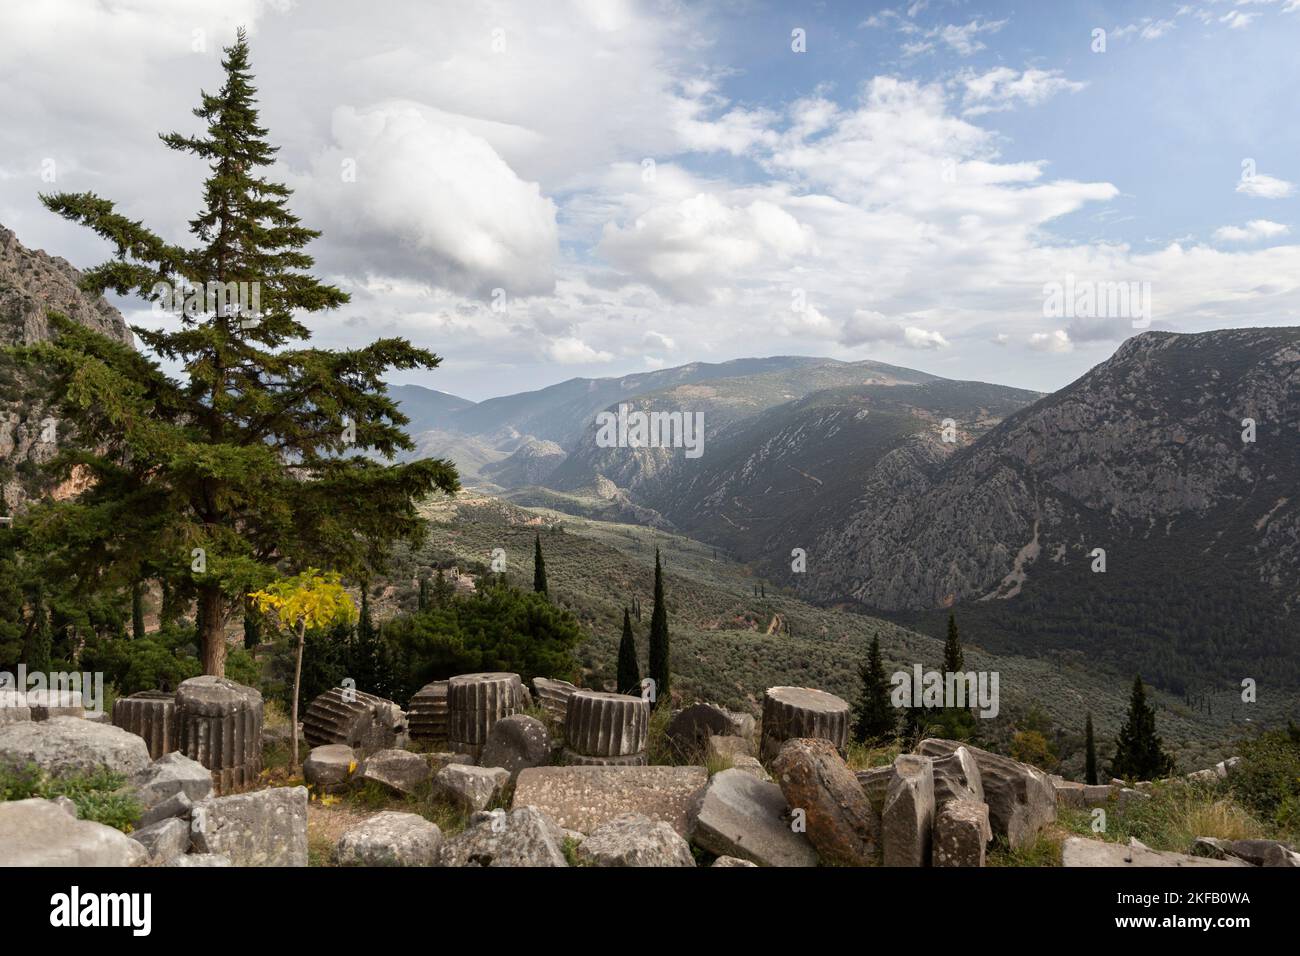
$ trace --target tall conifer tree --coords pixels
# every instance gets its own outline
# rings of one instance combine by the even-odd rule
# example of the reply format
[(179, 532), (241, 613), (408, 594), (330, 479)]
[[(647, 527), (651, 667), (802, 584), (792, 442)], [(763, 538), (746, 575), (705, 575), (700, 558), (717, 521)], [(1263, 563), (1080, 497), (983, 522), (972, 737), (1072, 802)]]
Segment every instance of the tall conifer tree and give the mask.
[(1135, 677), (1128, 712), (1117, 739), (1111, 771), (1112, 775), (1129, 781), (1150, 780), (1169, 775), (1173, 769), (1173, 760), (1164, 752), (1161, 737), (1157, 734), (1154, 708), (1147, 701), (1144, 686), (1140, 676)]
[(534, 573), (534, 591), (538, 593), (547, 594), (548, 592), (545, 564), (539, 534), (535, 536)]
[(661, 562), (658, 548), (656, 548), (656, 556), (654, 586), (654, 600), (650, 628), (649, 653), (649, 676), (655, 681), (655, 706), (668, 699), (670, 683), (670, 641)]
[(629, 609), (625, 608), (622, 635), (619, 646), (617, 670), (617, 686), (620, 693), (634, 695), (640, 695), (640, 676), (636, 645), (632, 628)]
[(856, 740), (863, 742), (890, 737), (896, 732), (897, 715), (890, 698), (890, 684), (884, 669), (880, 651), (878, 636), (873, 636), (868, 658), (859, 668), (859, 676), (861, 683), (860, 697), (857, 703), (853, 732)]
[(1097, 763), (1093, 722), (1091, 712), (1086, 715), (1085, 732), (1085, 784), (1094, 785), (1098, 784), (1097, 773)]

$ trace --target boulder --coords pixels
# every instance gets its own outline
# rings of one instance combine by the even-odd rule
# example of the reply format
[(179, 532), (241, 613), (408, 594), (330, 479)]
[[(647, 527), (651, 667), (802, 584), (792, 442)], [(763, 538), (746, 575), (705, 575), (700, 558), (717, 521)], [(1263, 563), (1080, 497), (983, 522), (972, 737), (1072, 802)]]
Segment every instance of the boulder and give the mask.
[(755, 748), (749, 738), (733, 735), (711, 735), (705, 744), (704, 755), (706, 763), (732, 761), (741, 756), (753, 757)]
[(211, 797), (194, 806), (191, 823), (191, 844), (194, 852), (222, 854), (228, 857), (234, 866), (306, 866), (308, 858), (307, 841), (307, 814), (308, 794), (305, 787), (282, 787), (222, 797)]
[(1240, 767), (1242, 760), (1239, 756), (1234, 756), (1218, 763), (1215, 768), (1216, 773), (1221, 777), (1225, 779), (1232, 777)]
[(755, 757), (744, 755), (740, 755), (732, 758), (732, 769), (737, 769), (750, 774), (763, 781), (772, 781), (772, 777)]
[[(352, 748), (344, 744), (331, 744), (320, 746), (312, 749), (303, 763), (304, 780), (310, 789), (319, 794), (340, 793), (350, 789), (352, 776), (358, 766), (357, 756)], [(427, 762), (424, 773), (429, 774)]]
[(903, 753), (896, 758), (893, 767), (894, 775), (889, 784), (882, 812), (883, 861), (885, 866), (906, 867), (928, 866), (931, 861), (931, 847), (935, 813), (933, 769), (931, 758)]
[(184, 791), (179, 791), (151, 807), (145, 809), (136, 824), (141, 827), (147, 827), (169, 819), (180, 819), (188, 822), (192, 817), (193, 802)]
[(783, 866), (812, 867), (818, 864), (817, 853), (806, 834), (794, 831), (784, 795), (778, 785), (762, 781), (739, 769), (731, 769), (715, 774), (708, 782), (690, 838), (697, 845), (714, 854), (739, 857), (761, 866)]
[(950, 799), (937, 810), (933, 831), (932, 864), (937, 867), (983, 867), (985, 863), (985, 847), (990, 838), (990, 825), (987, 805), (967, 799)]
[(668, 822), (682, 837), (689, 835), (692, 815), (701, 791), (709, 780), (705, 767), (681, 766), (607, 766), (593, 767), (565, 766), (527, 768), (518, 774), (512, 807), (533, 806), (545, 812), (561, 827), (589, 834), (603, 823), (628, 813), (638, 813), (656, 821)]
[(155, 807), (179, 793), (183, 793), (192, 803), (202, 800), (213, 794), (213, 780), (211, 772), (201, 764), (179, 752), (172, 752), (164, 755), (138, 774), (132, 782), (142, 805), (147, 808)]
[(842, 753), (847, 743), (849, 716), (849, 704), (836, 696), (817, 689), (784, 686), (770, 688), (766, 691), (763, 709), (762, 735), (760, 756), (765, 762), (774, 759), (785, 740), (799, 738), (822, 738), (830, 740)]
[(1044, 772), (1026, 764), (955, 741), (931, 738), (922, 741), (917, 749), (918, 754), (934, 758), (948, 756), (964, 746), (974, 758), (978, 768), (994, 834), (1003, 837), (1013, 850), (1033, 843), (1042, 828), (1055, 821), (1057, 801), (1055, 790)]
[(28, 691), (27, 703), (31, 711), (31, 720), (36, 721), (44, 721), (54, 717), (84, 718), (85, 714), (82, 695), (79, 691), (65, 690), (40, 689)]
[(0, 689), (0, 724), (30, 721), (32, 717), (31, 710), (27, 703), (26, 694), (15, 690)]
[(789, 807), (801, 809), (806, 813), (807, 836), (823, 862), (834, 865), (859, 866), (876, 865), (880, 858), (880, 821), (862, 788), (832, 742), (824, 739), (797, 738), (785, 742), (771, 769)]
[(117, 830), (99, 823), (71, 818), (63, 808), (48, 800), (33, 798), (0, 803), (0, 866), (27, 867), (120, 867), (144, 865), (148, 859), (148, 852), (142, 844)]
[(502, 768), (459, 764), (453, 764), (441, 769), (434, 779), (434, 790), (439, 796), (468, 813), (483, 810), (497, 797), (510, 778), (509, 772)]
[(224, 855), (200, 853), (192, 853), (176, 857), (163, 865), (170, 867), (202, 868), (213, 867), (227, 868), (232, 866), (230, 859)]
[(698, 761), (703, 759), (708, 741), (713, 736), (731, 735), (734, 727), (732, 715), (723, 708), (707, 703), (695, 703), (674, 715), (665, 729), (665, 737), (676, 758), (683, 761)]
[(731, 856), (718, 856), (711, 865), (713, 867), (747, 867), (756, 868), (758, 865), (750, 861)]
[(438, 826), (416, 814), (386, 811), (369, 818), (346, 831), (338, 842), (336, 850), (337, 862), (341, 865), (397, 867), (436, 866), (444, 838)]
[(652, 820), (640, 814), (627, 814), (608, 821), (595, 829), (577, 848), (577, 857), (584, 865), (611, 867), (692, 867), (696, 865), (688, 843), (667, 823)]
[(444, 842), (439, 865), (446, 867), (480, 866), (487, 867), (563, 867), (568, 865), (564, 855), (564, 830), (535, 806), (520, 806), (505, 814), (496, 814)]
[(408, 796), (418, 793), (431, 778), (430, 765), (422, 756), (405, 750), (388, 749), (370, 753), (356, 770), (354, 782), (361, 784), (369, 782), (377, 783), (397, 795)]
[(1240, 839), (1223, 842), (1228, 855), (1245, 861), (1255, 866), (1264, 867), (1279, 867), (1294, 868), (1300, 865), (1300, 857), (1286, 844), (1276, 840), (1260, 839)]
[(190, 826), (188, 822), (174, 818), (169, 818), (135, 830), (130, 834), (131, 838), (139, 842), (148, 851), (150, 862), (157, 864), (165, 863), (178, 856), (184, 855), (188, 851), (190, 842)]
[(23, 767), (32, 763), (51, 777), (60, 778), (87, 774), (103, 769), (124, 775), (130, 779), (150, 765), (148, 749), (140, 737), (114, 726), (94, 723), (71, 717), (54, 717), (40, 722), (28, 721), (0, 724), (0, 765)]
[(1062, 867), (1205, 867), (1250, 866), (1243, 861), (1235, 859), (1217, 860), (1177, 853), (1157, 851), (1141, 846), (1124, 845), (1077, 837), (1066, 838), (1062, 848)]
[(520, 770), (549, 764), (551, 753), (551, 739), (545, 724), (533, 717), (521, 714), (515, 714), (498, 720), (492, 727), (480, 758), (482, 766), (505, 768), (513, 779)]
[(432, 752), (423, 755), (429, 765), (432, 774), (436, 775), (442, 769), (453, 764), (474, 765), (475, 761), (472, 755), (462, 753), (440, 752)]

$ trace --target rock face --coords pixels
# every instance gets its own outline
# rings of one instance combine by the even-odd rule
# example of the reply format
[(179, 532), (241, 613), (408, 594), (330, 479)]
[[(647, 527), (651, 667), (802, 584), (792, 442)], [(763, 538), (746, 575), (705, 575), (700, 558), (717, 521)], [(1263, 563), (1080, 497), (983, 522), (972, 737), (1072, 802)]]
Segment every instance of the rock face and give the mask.
[(423, 756), (405, 750), (389, 749), (375, 752), (366, 757), (356, 771), (355, 782), (360, 783), (372, 782), (381, 785), (396, 795), (407, 796), (416, 794), (431, 778), (430, 766)]
[(938, 809), (933, 831), (932, 864), (937, 867), (981, 867), (985, 865), (985, 852), (990, 827), (987, 804), (959, 798), (946, 801)]
[(690, 838), (695, 843), (714, 854), (738, 857), (762, 866), (814, 867), (819, 863), (817, 853), (805, 834), (793, 831), (785, 798), (777, 784), (762, 781), (738, 768), (716, 773), (708, 782)]
[(303, 733), (308, 744), (311, 748), (328, 744), (345, 744), (361, 754), (398, 747), (407, 731), (406, 717), (403, 711), (392, 701), (349, 688), (333, 688), (313, 700), (303, 716)]
[(1220, 860), (1162, 851), (1155, 851), (1140, 845), (1124, 845), (1077, 837), (1066, 838), (1062, 848), (1062, 867), (1205, 867), (1250, 866), (1243, 861), (1235, 859)]
[[(303, 763), (304, 780), (311, 789), (318, 793), (342, 793), (350, 788), (352, 775), (359, 765), (353, 748), (340, 744), (318, 746), (312, 749)], [(427, 763), (425, 773), (428, 773)]]
[(440, 857), (440, 864), (445, 867), (479, 866), (484, 867), (563, 867), (568, 865), (563, 852), (564, 831), (543, 812), (534, 806), (521, 806), (508, 813), (496, 813), (445, 842)]
[(529, 768), (521, 771), (518, 777), (512, 803), (514, 807), (533, 806), (543, 811), (561, 827), (589, 834), (602, 824), (627, 813), (638, 813), (656, 821), (668, 822), (681, 836), (688, 836), (700, 792), (709, 780), (705, 767), (662, 766), (630, 767), (607, 766), (593, 767), (566, 766)]
[(141, 843), (110, 827), (98, 823), (71, 818), (63, 809), (52, 801), (35, 798), (0, 803), (0, 866), (31, 867), (71, 866), (106, 867), (138, 866), (148, 861), (148, 852)]
[(696, 865), (688, 843), (667, 823), (653, 821), (639, 814), (627, 814), (606, 822), (597, 828), (578, 846), (577, 857), (584, 865), (611, 867), (692, 867)]
[(540, 706), (544, 708), (549, 718), (562, 724), (567, 714), (568, 700), (577, 689), (574, 685), (567, 681), (538, 677), (532, 680), (534, 696)]
[(880, 820), (853, 773), (830, 741), (821, 739), (796, 738), (784, 744), (771, 769), (789, 807), (801, 809), (806, 813), (807, 836), (823, 862), (838, 865), (855, 866), (876, 865), (881, 857)]
[(386, 811), (375, 815), (346, 831), (337, 843), (336, 856), (339, 864), (345, 866), (414, 867), (437, 865), (443, 838), (440, 828), (417, 814)]
[(513, 779), (522, 769), (549, 764), (551, 754), (551, 740), (545, 724), (535, 718), (521, 714), (515, 714), (501, 719), (494, 724), (480, 758), (481, 764), (486, 767), (498, 767), (507, 770)]
[(214, 788), (218, 794), (232, 793), (253, 786), (262, 770), (262, 745), (263, 701), (260, 692), (223, 677), (201, 676), (183, 681), (177, 689), (176, 706), (178, 717), (178, 750), (208, 768), (212, 774)]
[(142, 738), (114, 726), (93, 723), (74, 717), (56, 717), (42, 722), (26, 721), (0, 724), (0, 764), (21, 768), (31, 763), (52, 777), (83, 775), (102, 769), (122, 774), (129, 779), (150, 766), (149, 753)]
[(191, 843), (195, 852), (219, 854), (228, 857), (234, 866), (306, 866), (308, 858), (307, 837), (307, 791), (304, 787), (274, 788), (242, 794), (209, 798), (194, 807), (191, 824)]
[(424, 686), (412, 697), (408, 707), (408, 718), (410, 738), (438, 747), (445, 746), (448, 741), (448, 716), (447, 695), (448, 681), (442, 680), (432, 682)]
[(649, 702), (639, 697), (579, 689), (570, 696), (565, 724), (565, 762), (580, 765), (644, 765), (649, 721)]
[(932, 738), (921, 741), (917, 753), (932, 757), (946, 757), (965, 745), (977, 764), (994, 834), (1004, 837), (1011, 848), (1017, 849), (1033, 842), (1039, 832), (1056, 818), (1056, 798), (1055, 789), (1045, 774), (1035, 768), (1012, 759), (953, 741)]
[(883, 861), (885, 866), (906, 867), (929, 866), (935, 813), (933, 768), (931, 758), (903, 753), (895, 759), (893, 777), (890, 781), (882, 811)]
[(829, 740), (842, 754), (848, 739), (849, 705), (838, 697), (816, 689), (796, 687), (774, 687), (767, 690), (764, 700), (760, 757), (767, 762), (775, 758), (786, 740), (798, 738), (821, 738)]
[(452, 764), (440, 770), (434, 779), (434, 789), (445, 798), (468, 813), (483, 810), (500, 794), (501, 789), (509, 782), (510, 774), (505, 769), (459, 764)]
[(454, 751), (470, 754), (477, 760), (492, 728), (497, 720), (515, 713), (523, 707), (523, 689), (519, 675), (500, 671), (454, 676), (448, 685), (449, 746)]
[(112, 713), (112, 724), (137, 735), (144, 740), (152, 758), (156, 759), (178, 749), (178, 728), (174, 694), (157, 691), (142, 691), (127, 697), (120, 697), (114, 703)]

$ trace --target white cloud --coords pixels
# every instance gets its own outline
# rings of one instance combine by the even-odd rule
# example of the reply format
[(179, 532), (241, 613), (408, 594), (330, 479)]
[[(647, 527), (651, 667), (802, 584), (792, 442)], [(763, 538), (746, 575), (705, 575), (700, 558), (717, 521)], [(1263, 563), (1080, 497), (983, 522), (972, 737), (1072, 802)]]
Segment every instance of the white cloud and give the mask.
[(1239, 181), (1235, 191), (1252, 197), (1273, 199), (1290, 197), (1294, 193), (1295, 187), (1291, 182), (1265, 174), (1257, 173), (1248, 177), (1244, 177)]
[(1287, 225), (1262, 219), (1248, 221), (1243, 227), (1233, 226), (1222, 226), (1214, 232), (1214, 238), (1221, 242), (1251, 242), (1287, 234), (1290, 230)]
[(549, 346), (547, 351), (550, 358), (562, 364), (581, 364), (610, 362), (614, 357), (610, 352), (595, 350), (580, 339), (569, 337), (555, 339)]
[(981, 34), (998, 32), (1009, 21), (1005, 20), (993, 21), (982, 21), (977, 19), (961, 26), (949, 24), (938, 29), (937, 35), (948, 47), (961, 56), (969, 56), (985, 48), (985, 44), (977, 38)]
[(1049, 333), (1040, 332), (1031, 334), (1028, 340), (1028, 345), (1031, 350), (1055, 353), (1064, 353), (1073, 350), (1073, 345), (1066, 331), (1058, 329)]
[(1085, 87), (1085, 83), (1068, 80), (1060, 70), (1025, 69), (1022, 73), (1007, 67), (996, 67), (983, 73), (968, 71), (958, 76), (957, 82), (963, 89), (963, 116), (972, 116), (1009, 110), (1020, 104), (1035, 106), (1041, 104), (1060, 92), (1077, 92)]
[(1237, 10), (1233, 10), (1224, 15), (1219, 18), (1219, 22), (1227, 24), (1230, 29), (1242, 29), (1246, 27), (1260, 15), (1255, 12), (1245, 12)]

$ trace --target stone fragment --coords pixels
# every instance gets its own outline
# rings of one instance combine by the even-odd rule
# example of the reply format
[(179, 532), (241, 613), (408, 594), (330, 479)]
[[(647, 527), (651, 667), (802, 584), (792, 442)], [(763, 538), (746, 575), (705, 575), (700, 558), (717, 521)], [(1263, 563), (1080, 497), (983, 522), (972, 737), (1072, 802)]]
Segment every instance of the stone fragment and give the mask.
[(329, 744), (344, 744), (354, 749), (359, 756), (381, 750), (399, 748), (408, 734), (406, 714), (393, 701), (350, 688), (334, 688), (314, 698), (303, 715), (303, 731), (306, 742), (312, 748)]
[(1062, 849), (1062, 867), (1204, 867), (1249, 866), (1249, 864), (1237, 859), (1217, 860), (1177, 853), (1152, 850), (1141, 846), (1132, 846), (1076, 837), (1065, 839)]
[(755, 748), (748, 738), (732, 735), (711, 735), (705, 745), (704, 754), (705, 762), (725, 762), (741, 756), (753, 757)]
[(1032, 843), (1043, 828), (1056, 820), (1057, 799), (1054, 787), (1043, 772), (1029, 765), (955, 741), (932, 738), (922, 741), (916, 750), (919, 754), (931, 757), (945, 757), (964, 746), (974, 758), (978, 768), (994, 834), (1005, 839), (1012, 849), (1018, 849)]
[(730, 734), (734, 726), (732, 715), (723, 708), (707, 703), (697, 703), (689, 706), (672, 717), (665, 730), (665, 737), (675, 757), (681, 761), (698, 761), (703, 759), (705, 749), (710, 737)]
[(643, 767), (648, 765), (648, 756), (644, 751), (633, 755), (601, 757), (581, 754), (564, 747), (560, 750), (559, 763), (568, 766), (601, 767), (611, 766), (634, 767)]
[(512, 778), (522, 769), (550, 764), (551, 740), (545, 724), (533, 717), (521, 714), (515, 714), (500, 719), (492, 727), (480, 759), (482, 766), (503, 768), (509, 772)]
[(44, 721), (25, 721), (0, 724), (0, 765), (23, 768), (31, 764), (55, 779), (85, 775), (101, 770), (118, 773), (130, 779), (149, 765), (150, 759), (144, 741), (139, 737), (114, 726), (93, 723), (74, 717), (54, 717)]
[(1259, 867), (1278, 867), (1293, 868), (1300, 865), (1300, 857), (1286, 844), (1279, 841), (1266, 839), (1239, 839), (1237, 840), (1223, 841), (1227, 854)]
[(178, 749), (178, 729), (175, 702), (175, 694), (158, 691), (142, 691), (126, 697), (120, 697), (114, 702), (112, 710), (112, 724), (141, 737), (145, 742), (151, 757), (155, 760)]
[(890, 782), (894, 776), (894, 769), (892, 764), (856, 771), (855, 775), (858, 782), (862, 788), (877, 815), (882, 813)]
[(650, 819), (640, 814), (626, 814), (608, 821), (595, 829), (577, 848), (577, 857), (584, 865), (611, 867), (692, 867), (696, 865), (688, 843), (667, 823)]
[(0, 803), (0, 867), (125, 867), (142, 865), (148, 861), (148, 853), (142, 844), (113, 828), (96, 822), (73, 819), (53, 801), (34, 798)]
[(420, 755), (404, 750), (388, 749), (374, 752), (365, 758), (355, 772), (354, 783), (361, 784), (371, 782), (381, 785), (396, 795), (407, 796), (418, 794), (431, 778), (431, 770), (428, 762)]
[(423, 755), (428, 763), (433, 775), (445, 767), (454, 764), (465, 764), (472, 765), (476, 762), (471, 755), (446, 752), (436, 752)]
[(932, 837), (935, 814), (933, 768), (931, 758), (903, 753), (894, 760), (894, 777), (890, 781), (883, 807), (881, 820), (884, 865), (894, 867), (921, 867), (930, 865)]
[(760, 780), (770, 782), (772, 777), (757, 759), (751, 756), (740, 755), (732, 758), (732, 769), (737, 769), (750, 774)]
[(881, 846), (880, 821), (853, 772), (830, 741), (819, 738), (797, 738), (786, 741), (772, 765), (772, 773), (790, 808), (804, 810), (807, 835), (822, 861), (831, 865), (866, 866), (879, 864)]
[(448, 726), (449, 748), (456, 752), (468, 753), (477, 760), (496, 721), (519, 711), (523, 706), (523, 690), (519, 675), (505, 672), (487, 672), (454, 676), (448, 683)]
[(215, 867), (227, 868), (232, 866), (230, 859), (222, 854), (191, 853), (176, 857), (163, 865), (170, 867), (202, 868)]
[(785, 798), (777, 784), (762, 781), (739, 769), (730, 769), (716, 774), (708, 781), (690, 840), (713, 854), (740, 857), (761, 866), (785, 866), (812, 867), (818, 864), (817, 853), (805, 834), (794, 831)]
[(214, 789), (212, 775), (203, 765), (179, 752), (171, 752), (160, 757), (135, 777), (132, 783), (143, 806), (151, 808), (182, 792), (194, 803), (212, 795)]
[(416, 867), (437, 865), (443, 838), (440, 828), (417, 814), (387, 811), (375, 815), (347, 830), (339, 840), (336, 849), (337, 860), (340, 865), (349, 866)]
[[(563, 867), (568, 865), (564, 855), (564, 831), (541, 810), (533, 806), (520, 806), (505, 814), (495, 814), (490, 818), (445, 841), (440, 856), (440, 865), (446, 867)], [(526, 769), (520, 776), (534, 772)]]
[(190, 843), (190, 824), (182, 819), (170, 818), (132, 831), (130, 837), (143, 845), (149, 855), (150, 862), (156, 864), (165, 863), (176, 857), (186, 853)]
[(440, 771), (434, 778), (434, 790), (437, 795), (468, 813), (483, 810), (499, 796), (503, 787), (509, 782), (510, 773), (502, 768), (493, 768), (459, 764), (452, 764)]
[(137, 825), (141, 827), (151, 826), (161, 821), (174, 818), (189, 821), (192, 813), (193, 803), (184, 791), (178, 791), (155, 805), (144, 809)]
[[(303, 762), (304, 781), (317, 794), (333, 794), (345, 792), (350, 788), (353, 776), (359, 765), (357, 757), (352, 748), (343, 744), (329, 744), (313, 748)], [(428, 775), (427, 762), (424, 774)]]
[(711, 865), (713, 867), (745, 867), (756, 868), (758, 865), (750, 861), (731, 856), (718, 856)]
[(263, 700), (259, 691), (222, 677), (204, 675), (183, 681), (177, 689), (176, 706), (178, 731), (177, 750), (209, 769), (216, 794), (227, 794), (248, 788), (257, 783), (262, 767), (262, 746)]
[(71, 798), (61, 795), (53, 798), (51, 802), (58, 806), (75, 819), (79, 817), (79, 812), (75, 802)]
[(563, 828), (589, 833), (605, 822), (627, 813), (639, 813), (653, 820), (667, 822), (682, 836), (690, 833), (692, 813), (708, 777), (706, 768), (685, 766), (605, 767), (564, 766), (528, 768), (518, 774), (512, 807), (536, 806)]
[(448, 715), (447, 692), (449, 681), (439, 680), (425, 685), (411, 699), (408, 706), (408, 724), (411, 739), (434, 746), (446, 746), (448, 739)]
[(987, 804), (967, 799), (949, 799), (938, 809), (933, 830), (932, 864), (937, 867), (981, 867), (985, 865), (985, 848), (989, 840), (990, 827)]
[(82, 695), (78, 690), (48, 689), (30, 690), (27, 695), (27, 702), (33, 721), (44, 721), (54, 717), (84, 718), (85, 714)]
[(844, 700), (823, 691), (809, 688), (780, 686), (767, 689), (764, 701), (760, 758), (766, 762), (775, 758), (785, 740), (800, 738), (822, 738), (830, 740), (840, 752), (844, 752), (848, 734), (849, 706)]
[(562, 724), (566, 718), (569, 697), (578, 689), (571, 682), (539, 677), (535, 677), (532, 682), (535, 699), (546, 712), (550, 719)]
[(191, 823), (191, 845), (195, 852), (220, 854), (228, 857), (234, 866), (306, 866), (308, 860), (307, 837), (307, 812), (308, 794), (305, 787), (281, 787), (228, 796), (211, 797), (194, 806)]
[(643, 754), (646, 750), (649, 716), (649, 702), (639, 697), (579, 689), (570, 696), (565, 725), (565, 741), (567, 749), (574, 754), (595, 758), (628, 757)]

